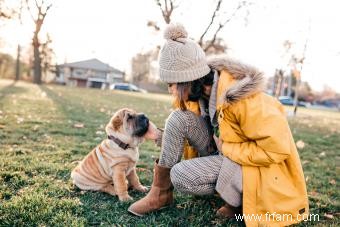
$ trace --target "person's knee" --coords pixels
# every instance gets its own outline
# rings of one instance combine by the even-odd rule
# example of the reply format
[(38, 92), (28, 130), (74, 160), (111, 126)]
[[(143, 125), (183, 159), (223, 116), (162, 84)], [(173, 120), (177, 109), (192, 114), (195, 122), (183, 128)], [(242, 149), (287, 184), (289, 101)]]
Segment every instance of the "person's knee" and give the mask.
[(181, 165), (179, 163), (175, 165), (171, 168), (170, 175), (171, 181), (173, 185), (177, 190), (182, 191), (187, 185), (184, 183), (185, 181), (184, 177), (185, 175), (182, 170)]
[(177, 186), (179, 182), (178, 180), (180, 176), (177, 166), (177, 164), (173, 166), (170, 171), (170, 178), (172, 183), (175, 188), (177, 188)]

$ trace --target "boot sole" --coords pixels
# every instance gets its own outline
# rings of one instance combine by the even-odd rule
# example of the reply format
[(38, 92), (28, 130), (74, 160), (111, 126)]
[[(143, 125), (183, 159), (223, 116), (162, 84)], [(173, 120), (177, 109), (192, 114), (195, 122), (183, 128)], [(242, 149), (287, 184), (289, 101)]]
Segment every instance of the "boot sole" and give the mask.
[[(144, 214), (140, 214), (133, 211), (129, 208), (128, 207), (128, 212), (129, 212), (137, 216), (142, 217), (144, 216)], [(160, 210), (164, 209), (170, 206), (171, 204), (164, 206), (156, 210), (154, 210), (147, 213), (149, 213)]]
[(128, 208), (128, 212), (132, 213), (134, 215), (141, 217), (143, 217), (145, 215), (137, 213), (129, 209)]

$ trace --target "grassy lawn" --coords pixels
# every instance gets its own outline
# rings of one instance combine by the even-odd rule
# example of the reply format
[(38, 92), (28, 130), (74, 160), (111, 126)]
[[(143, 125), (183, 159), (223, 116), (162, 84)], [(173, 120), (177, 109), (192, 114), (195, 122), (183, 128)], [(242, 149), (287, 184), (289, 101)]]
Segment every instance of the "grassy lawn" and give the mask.
[[(243, 226), (236, 221), (223, 221), (215, 217), (216, 209), (224, 202), (216, 196), (205, 196), (199, 197), (175, 193), (175, 205), (142, 218), (131, 215), (126, 211), (131, 202), (125, 203), (119, 202), (117, 198), (98, 192), (87, 192), (81, 191), (73, 186), (70, 179), (70, 172), (82, 158), (104, 138), (104, 127), (114, 112), (120, 107), (130, 107), (145, 113), (159, 126), (163, 127), (164, 121), (170, 112), (171, 100), (169, 96), (164, 95), (146, 94), (90, 89), (73, 88), (45, 85), (39, 86), (22, 82), (15, 83), (7, 80), (0, 80), (0, 226), (81, 226), (85, 225), (160, 226)], [(300, 109), (298, 117), (289, 119), (295, 140), (300, 142), (300, 153), (307, 182), (311, 213), (320, 215), (320, 221), (305, 222), (299, 225), (336, 226), (340, 225), (339, 210), (339, 175), (340, 133), (340, 113)], [(141, 146), (138, 173), (144, 185), (150, 185), (152, 180), (152, 162), (159, 154), (160, 150), (152, 142), (146, 142)], [(141, 192), (129, 192), (136, 199), (143, 197)], [(75, 124), (85, 124), (80, 128), (74, 127)]]

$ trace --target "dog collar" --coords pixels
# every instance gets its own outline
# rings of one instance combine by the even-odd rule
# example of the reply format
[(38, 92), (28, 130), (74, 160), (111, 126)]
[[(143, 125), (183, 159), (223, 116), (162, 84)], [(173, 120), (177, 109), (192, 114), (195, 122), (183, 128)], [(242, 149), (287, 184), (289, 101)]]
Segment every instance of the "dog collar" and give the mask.
[(111, 135), (108, 135), (108, 139), (112, 140), (113, 141), (120, 147), (125, 150), (128, 148), (129, 148), (129, 144), (127, 144), (123, 142), (119, 139)]

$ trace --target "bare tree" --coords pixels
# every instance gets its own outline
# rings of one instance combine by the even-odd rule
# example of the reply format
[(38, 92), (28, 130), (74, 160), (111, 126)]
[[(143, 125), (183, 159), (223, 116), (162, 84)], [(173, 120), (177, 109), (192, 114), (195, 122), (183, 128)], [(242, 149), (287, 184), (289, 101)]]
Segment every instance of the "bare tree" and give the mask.
[(211, 27), (216, 17), (217, 12), (220, 10), (220, 5), (221, 7), (222, 0), (219, 0), (214, 11), (212, 16), (210, 22), (207, 27), (204, 31), (202, 35), (201, 35), (199, 40), (198, 43), (201, 47), (203, 44), (203, 39), (204, 37), (207, 33)]
[(275, 73), (274, 78), (276, 81), (275, 85), (276, 84), (274, 92), (274, 96), (277, 97), (278, 97), (282, 94), (281, 93), (283, 87), (284, 81), (284, 71), (281, 69), (276, 69)]
[(292, 42), (286, 39), (283, 43), (283, 50), (284, 50), (281, 56), (281, 62), (283, 63), (281, 66), (277, 67), (275, 71), (273, 85), (272, 87), (273, 95), (278, 98), (281, 94), (284, 88), (284, 84), (286, 79), (288, 79), (288, 94), (286, 95), (290, 96), (290, 92), (292, 83), (291, 73), (289, 73), (288, 78), (285, 78), (284, 75), (287, 74), (287, 69), (291, 63), (292, 59), (291, 52)]
[(225, 26), (228, 23), (234, 18), (239, 10), (243, 7), (248, 5), (249, 4), (245, 1), (242, 1), (238, 3), (238, 5), (231, 15), (223, 21), (220, 21), (218, 27), (215, 31), (213, 36), (212, 39), (208, 40), (203, 46), (203, 39), (204, 37), (207, 33), (211, 27), (215, 19), (216, 15), (216, 14), (220, 9), (222, 1), (223, 0), (219, 0), (211, 18), (210, 22), (205, 30), (201, 36), (199, 42), (197, 43), (202, 46), (204, 51), (206, 52), (208, 50), (212, 47), (214, 47), (218, 40), (217, 41), (218, 34)]
[(20, 78), (20, 56), (21, 48), (19, 44), (17, 47), (17, 53), (16, 64), (15, 75), (15, 79), (17, 82)]
[(0, 77), (3, 78), (11, 78), (13, 77), (13, 73), (15, 62), (15, 61), (12, 56), (11, 56), (8, 54), (4, 54), (0, 53)]
[[(18, 81), (20, 79), (21, 69), (21, 64), (20, 60), (21, 56), (21, 48), (20, 43), (18, 43), (17, 48), (17, 55), (16, 64), (15, 77), (15, 81)], [(18, 17), (21, 27), (23, 23), (22, 18), (22, 10), (24, 6), (23, 1), (24, 0), (21, 0), (18, 14)]]
[(293, 65), (293, 74), (296, 79), (296, 83), (294, 97), (294, 115), (296, 115), (298, 107), (299, 87), (300, 89), (301, 79), (301, 73), (303, 65), (304, 60), (304, 56), (300, 58), (293, 56), (293, 61), (292, 59)]
[(160, 28), (157, 24), (157, 22), (153, 21), (148, 21), (147, 25), (148, 27), (152, 27), (157, 31), (161, 30), (160, 29)]
[(49, 70), (50, 72), (53, 65), (53, 60), (55, 56), (55, 53), (51, 46), (52, 42), (52, 40), (49, 34), (47, 34), (47, 37), (45, 42), (41, 44), (40, 53), (41, 51), (41, 59), (42, 73), (45, 78)]
[(134, 83), (138, 84), (142, 81), (144, 81), (148, 79), (148, 77), (150, 70), (150, 62), (151, 52), (147, 52), (149, 53), (142, 54), (140, 53), (135, 56), (132, 60), (132, 70), (131, 75), (132, 73), (132, 79)]
[[(204, 30), (198, 41), (198, 43), (203, 49), (206, 53), (212, 53), (210, 52), (217, 53), (224, 52), (227, 46), (222, 46), (223, 42), (221, 42), (221, 38), (218, 38), (218, 35), (225, 26), (228, 23), (234, 18), (239, 10), (245, 6), (251, 5), (245, 0), (240, 1), (237, 6), (235, 10), (230, 14), (228, 18), (221, 19), (218, 23), (218, 26), (213, 35), (211, 39), (204, 41), (205, 36), (213, 29), (213, 25), (216, 23), (216, 19), (220, 11), (222, 6), (223, 0), (218, 0), (218, 1), (212, 15), (208, 25)], [(174, 9), (178, 7), (174, 5), (174, 0), (165, 0), (162, 4), (160, 0), (155, 0), (160, 9), (164, 20), (167, 25), (171, 22), (171, 17)], [(155, 22), (150, 21), (147, 26), (154, 27), (157, 32), (159, 28)]]
[(172, 0), (164, 0), (162, 5), (161, 0), (156, 0), (156, 2), (160, 9), (162, 13), (162, 15), (166, 24), (169, 24), (171, 21), (171, 16), (173, 11), (177, 6), (174, 5), (174, 1)]
[(311, 22), (309, 19), (308, 32), (304, 45), (304, 48), (302, 54), (302, 56), (300, 57), (293, 56), (293, 61), (292, 59), (293, 65), (293, 74), (296, 78), (296, 85), (294, 97), (294, 115), (296, 115), (298, 107), (298, 103), (299, 89), (301, 82), (301, 72), (303, 68), (305, 57), (309, 40), (309, 36), (311, 27)]
[[(34, 54), (34, 77), (33, 82), (37, 84), (41, 83), (42, 72), (42, 68), (41, 63), (42, 62), (41, 57), (40, 45), (41, 45), (39, 38), (39, 34), (41, 30), (43, 24), (48, 11), (51, 8), (52, 4), (46, 4), (44, 0), (42, 0), (39, 4), (37, 0), (34, 0), (35, 6), (35, 10), (32, 9), (30, 5), (30, 0), (26, 0), (26, 4), (27, 8), (31, 15), (33, 21), (34, 21), (35, 25), (35, 29), (32, 42)], [(36, 13), (36, 17), (32, 15)]]

